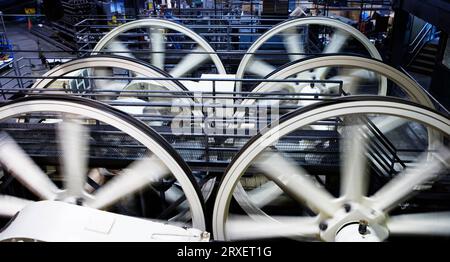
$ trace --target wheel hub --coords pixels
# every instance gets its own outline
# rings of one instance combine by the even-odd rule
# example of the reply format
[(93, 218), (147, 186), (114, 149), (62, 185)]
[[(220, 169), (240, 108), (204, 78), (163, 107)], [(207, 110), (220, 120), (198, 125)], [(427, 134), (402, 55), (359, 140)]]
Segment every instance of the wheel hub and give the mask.
[(325, 241), (343, 241), (347, 242), (349, 241), (353, 242), (366, 241), (384, 241), (389, 235), (387, 228), (383, 225), (385, 220), (385, 216), (384, 214), (360, 204), (356, 203), (347, 204), (342, 205), (344, 206), (336, 212), (334, 216), (328, 219), (324, 220), (320, 223), (320, 238)]
[[(346, 225), (337, 232), (335, 239), (336, 242), (380, 242), (381, 240), (377, 234), (377, 232), (371, 227), (367, 225), (366, 221), (363, 220), (358, 223), (351, 223)], [(364, 230), (361, 229), (364, 228)]]

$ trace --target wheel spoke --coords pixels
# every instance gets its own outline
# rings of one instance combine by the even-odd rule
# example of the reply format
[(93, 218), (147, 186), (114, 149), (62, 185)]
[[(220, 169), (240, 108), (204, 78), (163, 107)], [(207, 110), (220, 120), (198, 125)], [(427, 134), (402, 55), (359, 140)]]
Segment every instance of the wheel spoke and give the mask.
[(376, 194), (372, 196), (373, 208), (384, 211), (388, 211), (403, 201), (411, 194), (412, 194), (417, 187), (436, 178), (442, 171), (450, 165), (450, 152), (443, 146), (440, 147), (436, 153), (432, 153), (431, 160), (429, 154), (422, 155), (422, 160), (414, 167), (409, 168), (404, 171), (379, 190)]
[(58, 188), (50, 179), (19, 146), (10, 136), (5, 133), (0, 133), (0, 162), (11, 171), (11, 174), (15, 177), (30, 190), (42, 199), (47, 200), (54, 200), (60, 191)]
[(365, 153), (367, 141), (363, 134), (360, 126), (349, 126), (348, 130), (344, 131), (344, 137), (343, 142), (344, 146), (341, 150), (342, 159), (341, 180), (341, 196), (347, 201), (352, 201), (359, 202), (365, 194), (366, 196), (368, 184), (367, 161)]
[(152, 47), (152, 60), (151, 60), (153, 65), (158, 68), (164, 70), (165, 50), (165, 43), (164, 36), (161, 28), (150, 28), (150, 35)]
[(270, 181), (268, 181), (259, 187), (249, 191), (247, 193), (252, 203), (256, 206), (260, 208), (264, 207), (265, 206), (274, 200), (278, 197), (283, 194), (283, 192), (274, 182)]
[(203, 64), (203, 63), (211, 58), (209, 54), (205, 53), (200, 53), (202, 52), (206, 52), (202, 47), (198, 46), (197, 48), (193, 50), (193, 52), (189, 54), (184, 56), (184, 58), (168, 73), (174, 77), (180, 77), (191, 72)]
[(260, 239), (268, 238), (289, 237), (298, 237), (311, 238), (317, 236), (319, 233), (319, 227), (316, 217), (268, 217), (264, 216), (264, 217), (253, 218), (246, 216), (236, 216), (230, 216), (227, 221), (225, 226), (226, 230), (226, 234), (229, 240), (237, 240)]
[(131, 50), (127, 48), (124, 44), (118, 41), (112, 41), (108, 46), (108, 48), (111, 53), (112, 54), (120, 56), (122, 56), (130, 58), (135, 58), (135, 56), (133, 55)]
[(33, 201), (15, 197), (6, 195), (0, 195), (0, 217), (11, 217), (21, 210), (27, 205), (31, 203), (33, 203)]
[(350, 69), (351, 73), (348, 74), (348, 75), (358, 79), (363, 79), (367, 81), (369, 80), (373, 80), (375, 77), (375, 73), (368, 71), (370, 70), (362, 69)]
[(238, 183), (233, 194), (234, 199), (238, 202), (239, 206), (250, 216), (263, 216), (267, 215), (260, 209), (270, 203), (284, 193), (273, 181), (268, 181), (259, 187), (255, 189), (246, 192), (241, 183)]
[[(177, 201), (180, 197), (183, 197), (184, 193), (182, 190), (175, 186), (171, 186), (168, 190), (165, 191), (165, 198), (168, 203), (173, 203)], [(179, 204), (176, 208), (178, 210), (188, 210), (189, 208), (188, 203), (185, 199), (183, 202)]]
[(440, 236), (450, 236), (450, 212), (430, 212), (432, 213), (413, 214), (399, 215), (391, 217), (387, 222), (387, 226), (389, 230), (391, 235), (417, 235)]
[(385, 134), (407, 123), (409, 119), (392, 116), (386, 116), (380, 117), (382, 116), (378, 117), (375, 117), (372, 121), (374, 124), (381, 132)]
[(67, 196), (82, 197), (84, 190), (84, 186), (86, 182), (88, 149), (88, 130), (83, 125), (72, 120), (66, 120), (58, 124), (58, 131), (61, 151), (62, 151), (62, 164), (64, 172), (66, 192)]
[(347, 41), (350, 35), (349, 34), (345, 32), (340, 30), (336, 30), (333, 35), (332, 38), (329, 43), (325, 48), (323, 52), (324, 53), (339, 53), (342, 48)]
[(317, 209), (325, 215), (332, 216), (339, 207), (333, 201), (335, 198), (327, 191), (316, 183), (309, 177), (307, 176), (307, 172), (300, 167), (294, 165), (292, 160), (289, 160), (278, 153), (270, 153), (262, 156), (257, 162), (257, 166), (274, 182), (287, 193), (299, 202), (305, 202), (309, 205)]
[(275, 70), (276, 68), (268, 63), (256, 58), (253, 56), (250, 61), (248, 66), (246, 70), (247, 72), (263, 77), (267, 76), (269, 74)]
[[(95, 79), (94, 81), (95, 85), (95, 89), (100, 90), (115, 90), (119, 91), (123, 90), (128, 83), (127, 81), (112, 80), (104, 79)], [(112, 68), (108, 68), (104, 67), (106, 68), (98, 68), (90, 70), (90, 76), (99, 77), (110, 77), (114, 75), (113, 70)], [(112, 91), (114, 92), (107, 92), (113, 96), (117, 96), (117, 92)], [(106, 92), (105, 92), (101, 94), (106, 94)]]
[(303, 46), (300, 41), (299, 35), (296, 29), (297, 28), (288, 28), (290, 29), (284, 31), (283, 34), (283, 42), (286, 49), (289, 55), (290, 62), (291, 61), (295, 61), (300, 59), (304, 57), (304, 56), (299, 54), (304, 53), (304, 49)]
[[(346, 75), (339, 75), (328, 78), (328, 80), (333, 81), (342, 81), (342, 88), (345, 92), (350, 94), (355, 95), (357, 90), (358, 90), (358, 83), (363, 79), (369, 79), (369, 75), (367, 74), (367, 70), (351, 70), (351, 73), (350, 73)], [(335, 91), (334, 93), (338, 94), (339, 90), (339, 84), (333, 83), (327, 83), (326, 86), (326, 90), (331, 90)]]
[[(333, 53), (338, 53), (347, 41), (349, 37), (349, 34), (345, 32), (340, 30), (336, 30), (333, 35), (332, 38), (329, 43), (325, 48), (322, 52), (326, 54)], [(316, 69), (315, 72), (316, 79), (323, 79), (327, 73), (330, 69), (330, 67), (323, 67)]]
[(120, 174), (115, 177), (104, 186), (98, 189), (94, 195), (94, 199), (87, 202), (87, 206), (100, 209), (107, 207), (124, 197), (137, 191), (153, 182), (155, 182), (162, 178), (168, 173), (167, 169), (155, 155), (151, 157), (142, 159), (134, 162)]

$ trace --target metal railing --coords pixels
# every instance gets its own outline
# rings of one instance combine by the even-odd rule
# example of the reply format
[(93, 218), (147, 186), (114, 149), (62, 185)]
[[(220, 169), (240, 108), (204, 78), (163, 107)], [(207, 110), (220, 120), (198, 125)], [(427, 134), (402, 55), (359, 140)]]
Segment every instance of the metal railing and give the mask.
[(426, 23), (419, 32), (413, 40), (408, 46), (408, 59), (406, 65), (407, 67), (411, 65), (414, 61), (422, 49), (425, 45), (436, 37), (440, 32), (436, 31), (436, 29), (432, 24)]
[[(36, 79), (52, 79), (66, 83), (71, 80), (89, 80), (91, 84), (98, 80), (133, 81), (144, 80), (169, 80), (165, 78), (130, 77), (127, 73), (109, 77), (101, 76), (74, 76), (52, 77), (33, 76), (27, 68), (31, 69), (32, 58), (17, 60), (28, 61), (28, 65), (22, 65), (15, 76), (14, 69), (0, 77), (0, 81), (7, 80), (13, 86), (2, 86), (3, 103), (17, 97), (41, 95), (48, 92), (74, 96), (79, 96), (101, 101), (127, 112), (127, 108), (140, 107), (148, 109), (132, 115), (156, 130), (160, 134), (165, 137), (195, 171), (222, 171), (246, 142), (281, 115), (302, 106), (302, 102), (313, 102), (326, 101), (344, 95), (341, 81), (288, 79), (282, 80), (252, 79), (243, 79), (215, 78), (211, 79), (197, 78), (169, 78), (175, 81), (207, 81), (212, 83), (212, 90), (197, 92), (185, 90), (176, 91), (162, 90), (97, 90), (92, 86), (81, 90), (66, 88), (27, 89)], [(337, 133), (340, 122), (331, 119), (322, 121), (316, 124), (327, 126), (327, 130), (300, 131), (286, 137), (279, 145), (280, 150), (289, 154), (309, 168), (317, 168), (334, 172), (339, 164), (339, 148), (338, 144), (329, 149), (292, 146), (290, 141), (334, 141), (338, 143), (339, 133)], [(226, 91), (218, 91), (217, 87), (224, 81), (239, 81), (249, 83), (257, 83), (266, 82), (315, 85), (316, 84), (339, 84), (339, 92), (335, 94), (295, 93), (279, 93), (263, 92), (259, 93)], [(368, 120), (368, 127), (374, 137), (369, 152), (371, 160), (382, 177), (395, 174), (397, 165), (404, 165), (397, 150), (382, 133)], [(32, 127), (38, 130), (44, 125), (27, 120), (28, 124), (16, 123), (1, 124), (2, 130), (16, 130), (19, 135)], [(171, 125), (174, 121), (187, 121), (194, 124), (189, 129), (190, 134), (180, 135), (175, 132)], [(98, 135), (109, 134), (121, 137), (125, 134), (100, 127), (90, 130)], [(102, 161), (112, 162), (131, 161), (132, 157), (107, 156)], [(278, 104), (277, 114), (267, 109), (265, 100)], [(34, 152), (34, 157), (44, 160), (49, 158), (45, 151)], [(183, 112), (201, 112), (198, 114), (174, 114), (170, 108), (176, 108)], [(302, 163), (306, 154), (318, 156), (316, 160)], [(96, 147), (127, 147), (127, 145), (100, 144)], [(40, 114), (34, 117), (41, 119), (55, 117), (51, 115)], [(254, 99), (255, 103), (241, 104), (244, 99)], [(140, 101), (120, 100), (128, 97), (137, 97)], [(181, 102), (176, 98), (189, 99), (190, 103)], [(326, 163), (321, 163), (322, 156), (326, 156)], [(24, 139), (24, 147), (30, 141)], [(239, 110), (243, 115), (235, 115)]]
[[(213, 17), (206, 20), (202, 19), (194, 18), (169, 19), (185, 26), (193, 30), (197, 33), (205, 38), (217, 51), (246, 50), (259, 36), (272, 27), (272, 25), (283, 21), (285, 19), (273, 19), (249, 18), (245, 20), (234, 18), (226, 19)], [(75, 25), (76, 30), (75, 39), (79, 50), (92, 49), (101, 37), (109, 31), (117, 26), (136, 19), (118, 19), (115, 25), (107, 24), (108, 19), (101, 18), (99, 19), (86, 19)], [(178, 34), (172, 33), (167, 36), (181, 36)]]
[(10, 99), (12, 95), (6, 91), (11, 89), (16, 90), (23, 90), (28, 87), (33, 83), (33, 79), (24, 79), (27, 77), (32, 76), (31, 63), (30, 59), (20, 58), (7, 63), (6, 68), (9, 68), (0, 74), (0, 94), (2, 99), (6, 100)]
[[(304, 80), (280, 80), (238, 79), (234, 81), (251, 82), (251, 83), (262, 82), (317, 84), (321, 83), (334, 84), (339, 84), (341, 90), (338, 94), (322, 95), (307, 93), (292, 93), (283, 95), (266, 92), (256, 93), (248, 92), (218, 91), (216, 87), (220, 86), (222, 81), (231, 82), (228, 78), (205, 79), (201, 78), (176, 78), (172, 80), (206, 81), (212, 83), (212, 90), (200, 92), (186, 91), (128, 90), (124, 91), (110, 90), (96, 90), (92, 88), (80, 90), (61, 88), (35, 89), (27, 88), (18, 84), (8, 87), (4, 86), (1, 91), (5, 98), (1, 103), (7, 102), (17, 97), (41, 95), (47, 92), (76, 96), (86, 97), (95, 100), (102, 99), (103, 102), (126, 111), (130, 108), (138, 106), (150, 109), (133, 115), (135, 117), (148, 124), (166, 138), (188, 163), (193, 165), (195, 170), (202, 170), (210, 168), (223, 169), (247, 141), (274, 119), (278, 119), (280, 114), (299, 108), (299, 101), (324, 101), (342, 95), (342, 81)], [(124, 75), (120, 75), (112, 77), (100, 77), (90, 76), (86, 77), (72, 76), (57, 77), (58, 81), (65, 82), (75, 79), (88, 79), (92, 82), (99, 79), (130, 80), (167, 80), (167, 78), (155, 78), (131, 77)], [(18, 75), (9, 75), (0, 76), (0, 80), (5, 80), (17, 83), (32, 83), (35, 79), (50, 78), (22, 73)], [(175, 121), (189, 121), (194, 124), (188, 135), (177, 135), (169, 124)], [(17, 135), (25, 126), (20, 123), (9, 124), (2, 124), (2, 130), (16, 130)], [(263, 101), (269, 101), (281, 103), (277, 108), (281, 113), (276, 114), (265, 106)], [(200, 114), (172, 114), (170, 108), (175, 108), (188, 112), (200, 111)], [(142, 101), (120, 101), (120, 97), (137, 97)], [(313, 135), (309, 134), (310, 139), (327, 139), (318, 133)], [(245, 105), (240, 103), (246, 99), (254, 99), (255, 103)], [(306, 153), (299, 149), (291, 148), (290, 153)], [(30, 120), (23, 131), (28, 130), (35, 121)], [(175, 98), (189, 99), (191, 103), (180, 102)], [(51, 152), (33, 153), (38, 157)], [(324, 121), (324, 125), (334, 125), (338, 123)], [(301, 135), (293, 137), (308, 139), (308, 136)], [(243, 116), (236, 116), (237, 111), (243, 112)], [(39, 113), (38, 118), (50, 117)], [(225, 142), (230, 139), (235, 141), (231, 144)], [(40, 125), (36, 123), (33, 127), (39, 129)], [(104, 132), (100, 129), (94, 132)], [(158, 115), (153, 112), (159, 110)], [(24, 147), (28, 142), (24, 140)], [(119, 136), (124, 134), (115, 133)]]

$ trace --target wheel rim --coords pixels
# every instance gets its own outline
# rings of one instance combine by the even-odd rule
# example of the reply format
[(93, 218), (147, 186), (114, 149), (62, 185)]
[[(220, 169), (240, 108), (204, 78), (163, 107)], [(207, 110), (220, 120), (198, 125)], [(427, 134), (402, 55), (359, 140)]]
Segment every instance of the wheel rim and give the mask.
[[(404, 117), (434, 128), (448, 136), (450, 132), (450, 122), (446, 117), (422, 107), (396, 99), (359, 97), (355, 98), (338, 99), (335, 101), (323, 103), (297, 110), (285, 116), (278, 125), (275, 124), (265, 130), (247, 143), (230, 164), (221, 183), (216, 199), (213, 216), (213, 230), (215, 239), (220, 240), (228, 239), (226, 229), (229, 209), (235, 186), (239, 184), (239, 179), (259, 154), (278, 139), (291, 132), (321, 119), (328, 119), (334, 116), (347, 116), (355, 113), (362, 114), (383, 114), (393, 116)], [(338, 220), (339, 214), (345, 212), (342, 207), (345, 202), (340, 198), (336, 198), (320, 193), (316, 195), (318, 202), (323, 199), (323, 203), (313, 203), (319, 206), (320, 214), (307, 220), (284, 220), (282, 225), (278, 220), (263, 214), (255, 214), (251, 222), (260, 221), (253, 229), (257, 230), (256, 236), (264, 237), (264, 232), (275, 232), (268, 230), (270, 226), (274, 227), (281, 235), (286, 234), (291, 236), (296, 235), (291, 233), (297, 227), (301, 237), (319, 237), (323, 240), (335, 240), (335, 234), (345, 227), (347, 222), (342, 221), (333, 225), (333, 219)], [(390, 219), (386, 219), (388, 211), (380, 206), (377, 201), (389, 202), (391, 200), (375, 195), (375, 197), (363, 197), (361, 201), (350, 201), (354, 210), (354, 219), (361, 217), (369, 221), (372, 230), (378, 231), (381, 236), (378, 240), (382, 240), (388, 236), (390, 229), (398, 233), (402, 230), (411, 232), (411, 228), (404, 229), (399, 222), (414, 219), (410, 217), (394, 217)], [(444, 230), (445, 234), (450, 234), (448, 223), (450, 219), (450, 212), (435, 215), (439, 217), (438, 230)], [(246, 228), (252, 227), (250, 222), (243, 220), (240, 225), (242, 235), (236, 234), (242, 238)], [(277, 159), (281, 164), (284, 173), (289, 173), (290, 169), (282, 159)], [(442, 157), (446, 165), (450, 163), (448, 147)], [(295, 184), (308, 192), (317, 193), (313, 189), (301, 186), (298, 182)], [(328, 224), (328, 229), (320, 230), (320, 224), (325, 220)], [(419, 215), (420, 219), (427, 220), (423, 224), (430, 225), (429, 218)], [(372, 218), (366, 210), (377, 211)], [(235, 225), (230, 225), (230, 229), (236, 229)], [(264, 167), (270, 169), (270, 165)]]
[[(199, 229), (205, 230), (205, 221), (203, 213), (203, 204), (200, 192), (192, 176), (188, 167), (181, 158), (162, 137), (141, 122), (120, 111), (101, 103), (86, 99), (64, 96), (46, 96), (44, 97), (31, 97), (20, 99), (2, 106), (0, 110), (0, 119), (3, 120), (20, 114), (36, 112), (56, 112), (66, 114), (76, 114), (85, 118), (94, 119), (107, 124), (127, 134), (143, 145), (153, 153), (164, 165), (175, 178), (182, 188), (188, 201), (192, 217), (192, 226)], [(87, 199), (87, 203), (90, 203), (91, 199)], [(1, 155), (4, 161), (5, 155)], [(97, 206), (96, 203), (91, 205)]]
[[(105, 68), (109, 67), (118, 68), (130, 71), (149, 78), (168, 78), (168, 80), (154, 80), (159, 82), (161, 86), (163, 86), (172, 91), (185, 91), (187, 90), (181, 83), (176, 80), (170, 79), (170, 76), (150, 65), (139, 61), (123, 57), (111, 56), (104, 56), (100, 55), (86, 58), (76, 59), (60, 65), (45, 73), (42, 77), (55, 77), (55, 78), (75, 72), (79, 70), (88, 69)], [(56, 79), (44, 78), (37, 81), (31, 88), (47, 88)]]

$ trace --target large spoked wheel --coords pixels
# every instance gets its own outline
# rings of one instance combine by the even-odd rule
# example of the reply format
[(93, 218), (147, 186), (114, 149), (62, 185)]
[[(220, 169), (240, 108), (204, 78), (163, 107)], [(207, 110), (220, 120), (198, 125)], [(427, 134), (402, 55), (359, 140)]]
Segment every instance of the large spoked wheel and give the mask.
[[(203, 113), (194, 106), (194, 100), (185, 93), (186, 89), (183, 84), (173, 78), (165, 72), (151, 65), (141, 61), (121, 56), (114, 56), (98, 55), (85, 58), (75, 59), (52, 69), (45, 74), (43, 78), (35, 83), (32, 88), (42, 90), (54, 86), (68, 86), (68, 92), (79, 93), (97, 100), (116, 103), (114, 107), (141, 119), (150, 126), (170, 126), (174, 128), (182, 128), (184, 123), (176, 118), (178, 116), (202, 118)], [(121, 80), (99, 79), (94, 80), (84, 79), (65, 79), (61, 77), (77, 76), (110, 77), (116, 75), (120, 77), (135, 75), (142, 77), (155, 78), (155, 80)], [(174, 187), (168, 191), (167, 200), (174, 202), (182, 196)], [(205, 198), (209, 197), (211, 190), (208, 186), (214, 182), (210, 181), (202, 188)], [(187, 205), (185, 200), (182, 205)], [(154, 105), (159, 103), (161, 106)], [(171, 92), (166, 94), (167, 90)], [(62, 84), (56, 82), (64, 82)]]
[[(2, 130), (0, 142), (0, 161), (4, 173), (8, 175), (8, 184), (18, 181), (17, 186), (3, 186), (0, 198), (0, 216), (11, 217), (31, 201), (36, 200), (53, 200), (79, 204), (98, 209), (107, 209), (123, 214), (176, 222), (203, 230), (205, 229), (205, 220), (203, 210), (203, 199), (195, 180), (186, 164), (173, 148), (160, 136), (142, 122), (108, 105), (87, 99), (67, 96), (31, 96), (5, 104), (0, 107), (0, 118)], [(188, 204), (183, 206), (190, 210), (165, 210), (164, 192), (173, 186), (177, 187)], [(191, 216), (190, 222), (170, 220), (180, 212), (188, 212)], [(159, 197), (162, 206), (148, 207), (145, 196)], [(103, 180), (99, 181), (99, 175), (88, 171), (88, 167), (97, 170), (110, 170)], [(18, 124), (17, 118), (26, 119), (25, 123)]]
[[(263, 107), (268, 105), (278, 107), (281, 114), (292, 110), (296, 107), (302, 107), (318, 102), (311, 99), (311, 94), (317, 94), (319, 99), (330, 99), (331, 95), (339, 95), (339, 88), (346, 94), (354, 95), (359, 94), (379, 94), (384, 93), (389, 96), (403, 97), (431, 108), (435, 108), (428, 96), (416, 82), (401, 72), (377, 60), (356, 56), (327, 55), (322, 57), (312, 58), (298, 61), (285, 65), (265, 78), (270, 79), (294, 79), (306, 72), (314, 72), (325, 68), (329, 71), (328, 75), (330, 80), (343, 81), (339, 84), (333, 83), (317, 83), (313, 84), (300, 82), (295, 84), (286, 83), (262, 82), (253, 89), (252, 93), (274, 93), (273, 97), (281, 93), (284, 100), (272, 100), (244, 99), (241, 104), (246, 107), (258, 104)], [(383, 133), (387, 134), (395, 129), (408, 127), (408, 122), (405, 118), (387, 117), (379, 117), (372, 120)], [(431, 129), (427, 131), (428, 139), (427, 144), (431, 145), (442, 140), (442, 135)], [(253, 206), (249, 205), (245, 194), (236, 199), (244, 210), (254, 210)], [(251, 118), (256, 115), (239, 108), (235, 113), (235, 118), (244, 118), (248, 113)], [(310, 141), (310, 143), (302, 145), (304, 150), (313, 150), (317, 145), (317, 141)], [(336, 76), (341, 71), (351, 71), (360, 73), (348, 77)], [(325, 130), (330, 127), (324, 125), (311, 125), (312, 130)], [(389, 88), (381, 92), (379, 79), (384, 79)], [(309, 94), (302, 97), (301, 93)], [(284, 99), (291, 96), (292, 100)], [(336, 131), (341, 132), (340, 127)], [(291, 95), (288, 93), (296, 93)]]
[[(449, 188), (445, 182), (449, 175), (450, 157), (448, 141), (450, 133), (450, 122), (449, 118), (417, 104), (393, 98), (369, 97), (347, 97), (308, 106), (286, 115), (277, 123), (273, 123), (250, 141), (246, 145), (229, 166), (218, 191), (213, 214), (213, 229), (215, 240), (230, 240), (286, 237), (301, 240), (346, 241), (380, 241), (397, 236), (450, 236)], [(382, 117), (393, 117), (407, 119), (409, 128), (394, 129), (388, 134), (381, 132), (372, 120)], [(239, 183), (244, 179), (263, 176), (267, 182), (258, 188), (245, 188)], [(429, 146), (426, 133), (430, 130), (440, 133), (445, 139)], [(312, 125), (327, 125), (335, 128), (324, 131), (315, 131), (318, 135), (310, 138), (308, 131)], [(315, 151), (302, 151), (301, 146), (311, 140), (322, 140)], [(439, 198), (429, 198), (436, 192), (445, 193)], [(246, 200), (246, 209), (239, 205)], [(322, 168), (331, 167), (326, 173)]]
[[(106, 51), (114, 53), (118, 55), (137, 58), (146, 62), (150, 61), (152, 65), (167, 72), (174, 77), (181, 77), (186, 76), (207, 62), (212, 60), (214, 69), (219, 74), (226, 74), (226, 70), (214, 49), (198, 34), (182, 25), (167, 20), (148, 18), (129, 22), (115, 28), (106, 34), (97, 44), (93, 50), (93, 54), (97, 54), (102, 51)], [(133, 50), (128, 39), (133, 37), (133, 33), (146, 36), (143, 41), (138, 41), (148, 49), (150, 54), (138, 52), (133, 53)], [(170, 57), (166, 58), (166, 51), (173, 51)], [(188, 51), (192, 53), (183, 53), (183, 51)], [(170, 60), (170, 64), (166, 64), (167, 60)], [(206, 71), (211, 72), (211, 70)]]
[[(241, 61), (236, 74), (237, 79), (244, 78), (249, 75), (264, 77), (276, 70), (278, 66), (304, 58), (308, 56), (320, 53), (338, 53), (346, 51), (345, 46), (352, 42), (359, 49), (364, 50), (362, 55), (367, 55), (378, 60), (382, 60), (381, 56), (375, 47), (366, 36), (356, 29), (349, 25), (332, 18), (322, 17), (309, 17), (289, 20), (279, 24), (265, 33), (256, 40), (248, 50)], [(302, 79), (314, 77), (320, 80), (327, 71), (320, 70), (301, 77)], [(320, 34), (325, 38), (329, 38), (323, 45), (325, 47), (319, 47), (317, 41), (322, 42), (318, 39), (311, 39), (310, 34), (317, 38)], [(236, 91), (242, 90), (242, 83), (236, 82)], [(286, 58), (277, 54), (287, 54)], [(276, 66), (273, 61), (281, 61)], [(275, 53), (275, 55), (270, 55), (270, 52)], [(278, 52), (279, 48), (282, 52)]]

